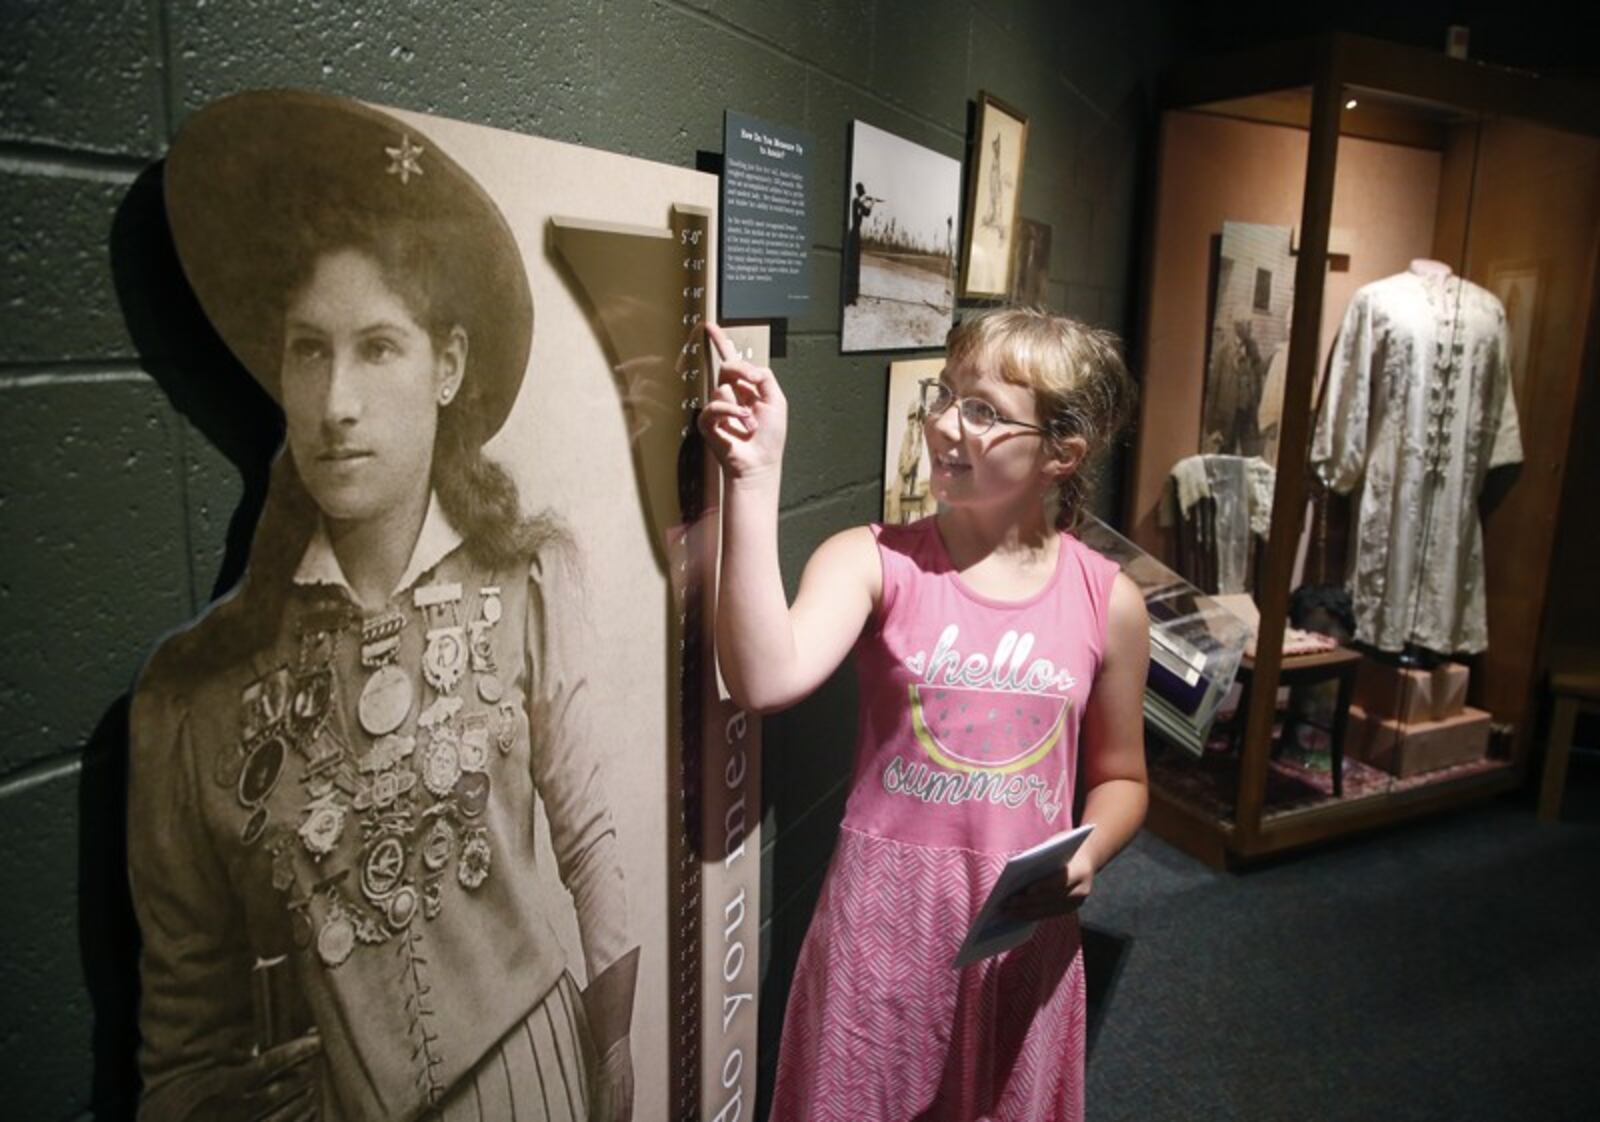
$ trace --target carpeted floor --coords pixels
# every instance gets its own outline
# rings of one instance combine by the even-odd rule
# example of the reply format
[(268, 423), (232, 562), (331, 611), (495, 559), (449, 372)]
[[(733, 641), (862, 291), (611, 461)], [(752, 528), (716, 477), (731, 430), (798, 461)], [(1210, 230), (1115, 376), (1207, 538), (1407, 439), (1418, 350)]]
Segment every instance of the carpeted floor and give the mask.
[(1215, 873), (1145, 833), (1100, 877), (1084, 913), (1091, 1027), (1087, 1096), (1089, 1122), (1199, 1120), (1532, 1122), (1600, 1118), (1600, 755), (1574, 752), (1563, 821), (1548, 825), (1535, 819), (1531, 794), (1521, 794), (1235, 873)]

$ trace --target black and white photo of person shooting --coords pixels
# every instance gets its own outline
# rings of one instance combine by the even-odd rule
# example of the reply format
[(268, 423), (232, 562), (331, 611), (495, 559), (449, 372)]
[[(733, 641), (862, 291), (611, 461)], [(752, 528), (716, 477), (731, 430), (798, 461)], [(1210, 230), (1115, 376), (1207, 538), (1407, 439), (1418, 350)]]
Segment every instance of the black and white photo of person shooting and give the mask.
[(841, 349), (848, 352), (940, 347), (953, 321), (955, 299), (956, 223), (960, 201), (960, 162), (857, 120), (852, 125), (850, 191), (846, 211), (845, 250), (843, 255)]

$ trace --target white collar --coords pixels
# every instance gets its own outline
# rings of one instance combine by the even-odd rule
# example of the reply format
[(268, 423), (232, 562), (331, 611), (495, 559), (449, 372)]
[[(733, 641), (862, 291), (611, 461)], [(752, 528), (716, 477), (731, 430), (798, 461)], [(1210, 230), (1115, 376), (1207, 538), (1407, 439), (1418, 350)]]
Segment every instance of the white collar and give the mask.
[[(461, 545), (463, 540), (442, 509), (435, 493), (430, 493), (428, 507), (410, 559), (391, 596), (398, 596)], [(324, 520), (319, 518), (318, 524), (292, 578), (296, 585), (327, 585), (342, 589), (354, 599), (355, 595), (344, 574), (332, 546)]]

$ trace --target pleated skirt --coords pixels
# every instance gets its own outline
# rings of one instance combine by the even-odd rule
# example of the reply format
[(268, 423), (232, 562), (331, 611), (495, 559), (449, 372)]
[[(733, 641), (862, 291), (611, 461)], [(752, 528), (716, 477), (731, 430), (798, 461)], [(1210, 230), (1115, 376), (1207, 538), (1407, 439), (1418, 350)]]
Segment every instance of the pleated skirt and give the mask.
[(565, 973), (521, 1023), (513, 1027), (466, 1076), (459, 1081), (427, 1118), (441, 1122), (590, 1122), (590, 1075), (596, 1063), (581, 996), (571, 974)]

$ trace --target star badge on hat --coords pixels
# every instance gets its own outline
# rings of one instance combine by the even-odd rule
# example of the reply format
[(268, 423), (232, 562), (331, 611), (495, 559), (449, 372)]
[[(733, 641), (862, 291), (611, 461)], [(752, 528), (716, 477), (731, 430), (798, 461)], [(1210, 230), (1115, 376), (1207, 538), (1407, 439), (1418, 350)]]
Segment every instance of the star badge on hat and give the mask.
[(423, 172), (419, 162), (420, 156), (426, 152), (426, 147), (412, 144), (409, 135), (403, 133), (400, 147), (385, 147), (386, 154), (392, 159), (387, 169), (388, 174), (399, 176), (402, 185), (407, 185), (411, 175), (422, 176)]

